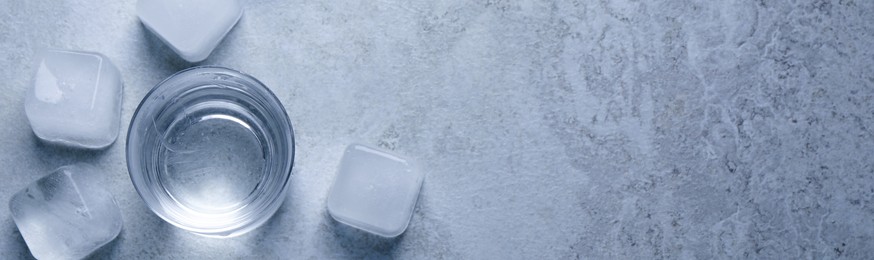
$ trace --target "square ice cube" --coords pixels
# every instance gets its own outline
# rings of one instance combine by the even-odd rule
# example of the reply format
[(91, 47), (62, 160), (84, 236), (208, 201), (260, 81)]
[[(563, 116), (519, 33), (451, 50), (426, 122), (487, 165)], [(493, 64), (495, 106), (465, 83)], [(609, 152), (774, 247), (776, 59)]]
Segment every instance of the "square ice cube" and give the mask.
[(212, 51), (237, 22), (242, 15), (242, 7), (238, 0), (138, 0), (137, 5), (137, 14), (142, 23), (153, 33), (185, 60), (191, 62), (198, 62), (207, 58)]
[(122, 95), (122, 84), (121, 77), (116, 67), (102, 54), (89, 52), (62, 50), (47, 50), (38, 55), (35, 74), (32, 87), (28, 89), (25, 101), (25, 112), (35, 135), (46, 142), (75, 147), (97, 149), (109, 146), (116, 140), (119, 130)]
[(387, 151), (360, 144), (351, 144), (345, 151), (332, 187), (328, 196), (327, 208), (332, 217), (340, 222), (371, 233), (385, 237), (395, 237), (404, 232), (409, 222), (424, 179), (424, 175), (413, 161)]
[(61, 167), (50, 174), (36, 181), (14, 195), (9, 204), (11, 215), (33, 256), (39, 259), (62, 259), (83, 258), (114, 239), (119, 233), (122, 227), (122, 221), (119, 209), (113, 197), (99, 184), (97, 169), (88, 165), (78, 164)]

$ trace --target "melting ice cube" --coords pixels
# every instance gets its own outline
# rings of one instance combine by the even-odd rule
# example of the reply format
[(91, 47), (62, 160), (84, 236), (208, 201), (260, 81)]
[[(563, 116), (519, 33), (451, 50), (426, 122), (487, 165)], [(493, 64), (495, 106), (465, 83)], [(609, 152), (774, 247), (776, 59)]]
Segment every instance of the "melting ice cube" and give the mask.
[(346, 149), (333, 185), (328, 196), (327, 208), (332, 217), (340, 222), (383, 237), (394, 237), (404, 232), (409, 222), (425, 176), (412, 161), (398, 155), (372, 147), (359, 144), (352, 144)]
[(119, 209), (111, 194), (102, 187), (97, 179), (99, 175), (96, 168), (83, 164), (76, 164), (62, 167), (33, 183), (14, 195), (9, 204), (11, 215), (33, 256), (39, 259), (61, 259), (82, 258), (87, 256), (97, 249), (111, 241), (118, 235), (122, 227), (122, 221)]
[(102, 54), (89, 52), (60, 50), (46, 50), (37, 57), (36, 71), (32, 87), (27, 92), (25, 103), (25, 111), (34, 133), (41, 139), (47, 142), (76, 147), (96, 149), (107, 147), (113, 143), (118, 136), (121, 107), (122, 87), (121, 77), (116, 67)]
[(212, 51), (237, 22), (242, 14), (242, 7), (238, 0), (139, 0), (137, 4), (137, 14), (144, 25), (184, 59), (190, 62), (198, 62), (207, 58)]

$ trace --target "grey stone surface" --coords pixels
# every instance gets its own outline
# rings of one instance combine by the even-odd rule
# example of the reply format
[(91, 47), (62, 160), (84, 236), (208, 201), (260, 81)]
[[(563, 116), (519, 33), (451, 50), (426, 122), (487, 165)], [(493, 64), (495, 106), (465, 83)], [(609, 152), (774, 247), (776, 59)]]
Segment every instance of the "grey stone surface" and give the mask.
[[(59, 166), (84, 161), (107, 170), (110, 188), (120, 203), (125, 226), (119, 238), (97, 253), (98, 258), (235, 258), (239, 257), (298, 258), (396, 257), (421, 258), (872, 258), (874, 249), (874, 1), (687, 1), (337, 1), (245, 1), (245, 16), (208, 60), (202, 62), (242, 69), (268, 84), (284, 103), (296, 129), (298, 151), (291, 190), (280, 212), (264, 227), (234, 239), (201, 238), (163, 223), (144, 206), (130, 183), (124, 159), (126, 124), (117, 142), (104, 151), (90, 152), (56, 148), (39, 143), (29, 128), (23, 111), (24, 94), (31, 81), (33, 53), (42, 46), (100, 51), (119, 67), (125, 83), (122, 120), (127, 123), (143, 95), (162, 79), (188, 66), (137, 22), (133, 1), (0, 1), (0, 75), (3, 79), (0, 108), (0, 202), (6, 203), (14, 192)], [(325, 212), (325, 198), (344, 147), (353, 140), (374, 144), (422, 160), (427, 177), (408, 232), (394, 240), (382, 240), (336, 224)], [(31, 257), (5, 207), (0, 207), (0, 259)]]

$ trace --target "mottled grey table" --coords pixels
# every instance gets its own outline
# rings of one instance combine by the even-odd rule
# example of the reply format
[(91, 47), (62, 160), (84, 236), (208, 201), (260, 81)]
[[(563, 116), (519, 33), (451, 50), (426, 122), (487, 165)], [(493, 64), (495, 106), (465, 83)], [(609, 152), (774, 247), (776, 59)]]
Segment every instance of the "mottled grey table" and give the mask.
[[(874, 1), (739, 1), (391, 1), (245, 1), (245, 16), (205, 63), (245, 70), (267, 84), (283, 102), (297, 131), (296, 165), (288, 199), (271, 222), (249, 234), (227, 240), (198, 237), (164, 223), (147, 209), (130, 183), (124, 158), (126, 123), (117, 142), (105, 151), (91, 152), (56, 148), (41, 144), (32, 134), (23, 110), (24, 92), (30, 84), (34, 51), (46, 46), (103, 52), (120, 68), (125, 82), (122, 120), (127, 123), (140, 100), (155, 83), (189, 66), (143, 28), (135, 16), (135, 1), (0, 0), (0, 161), (0, 259), (31, 257), (5, 206), (12, 194), (58, 166), (85, 161), (106, 170), (109, 187), (121, 205), (125, 226), (119, 238), (94, 255), (100, 258), (348, 258), (389, 256), (407, 258), (874, 258)], [(325, 212), (325, 198), (344, 146), (354, 140), (373, 144), (420, 159), (428, 175), (409, 229), (399, 239), (383, 240), (337, 224)]]

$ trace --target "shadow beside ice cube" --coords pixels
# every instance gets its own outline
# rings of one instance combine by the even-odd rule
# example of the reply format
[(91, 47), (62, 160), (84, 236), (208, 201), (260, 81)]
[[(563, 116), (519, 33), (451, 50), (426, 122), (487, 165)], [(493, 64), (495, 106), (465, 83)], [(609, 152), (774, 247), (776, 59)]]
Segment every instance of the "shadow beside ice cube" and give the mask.
[(72, 259), (83, 258), (116, 238), (123, 226), (120, 211), (112, 195), (102, 187), (99, 179), (102, 174), (97, 168), (86, 164), (75, 164), (61, 167), (50, 174), (36, 181), (14, 195), (9, 203), (9, 208), (14, 221), (33, 256), (39, 259)]
[(35, 135), (45, 142), (74, 148), (101, 149), (109, 146), (116, 140), (119, 130), (122, 95), (122, 81), (118, 69), (102, 54), (91, 52), (50, 49), (38, 54), (35, 74), (32, 87), (28, 89), (25, 101), (25, 112)]

